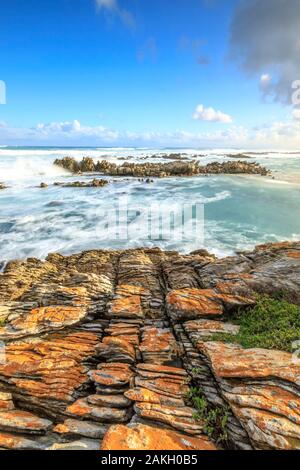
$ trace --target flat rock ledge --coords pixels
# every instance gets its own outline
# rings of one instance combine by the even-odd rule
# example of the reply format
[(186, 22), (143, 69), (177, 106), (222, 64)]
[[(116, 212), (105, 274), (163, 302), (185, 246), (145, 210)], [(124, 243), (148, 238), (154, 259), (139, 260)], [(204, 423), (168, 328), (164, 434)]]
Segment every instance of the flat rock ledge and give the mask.
[(228, 406), (228, 449), (300, 449), (300, 364), (287, 352), (260, 349), (244, 349), (236, 344), (213, 341), (215, 333), (237, 334), (239, 327), (229, 322), (233, 311), (255, 305), (255, 292), (273, 295), (284, 291), (294, 303), (300, 304), (300, 242), (259, 246), (254, 251), (219, 260), (203, 251), (184, 256), (174, 252), (164, 252), (158, 249), (140, 249), (124, 251), (90, 251), (66, 257), (51, 253), (45, 262), (34, 259), (10, 262), (0, 276), (0, 449), (81, 450), (217, 450), (223, 446), (206, 435), (205, 422), (195, 419), (195, 411), (187, 399), (190, 387), (201, 387), (211, 407)]

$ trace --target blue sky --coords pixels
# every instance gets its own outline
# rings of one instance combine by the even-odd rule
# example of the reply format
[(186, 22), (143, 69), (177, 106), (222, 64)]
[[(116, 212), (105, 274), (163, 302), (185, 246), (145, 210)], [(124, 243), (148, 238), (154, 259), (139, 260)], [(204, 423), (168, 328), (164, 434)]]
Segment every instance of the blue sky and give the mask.
[[(262, 3), (266, 4), (271, 1), (246, 0), (135, 0), (3, 0), (1, 4), (0, 57), (0, 79), (6, 82), (7, 103), (0, 106), (0, 144), (41, 145), (65, 145), (220, 146), (247, 146), (255, 139), (256, 145), (283, 146), (291, 142), (298, 146), (299, 123), (292, 115), (292, 108), (280, 92), (290, 86), (289, 79), (300, 79), (299, 63), (291, 46), (297, 39), (300, 14), (285, 8), (287, 19), (295, 29), (295, 34), (287, 36), (285, 31), (278, 32), (278, 22), (282, 16), (281, 7), (292, 0), (271, 0), (275, 12), (260, 11)], [(265, 49), (254, 43), (255, 27), (263, 45), (277, 33), (281, 45), (283, 34), (288, 47), (278, 58), (265, 44)], [(248, 37), (239, 27), (246, 19), (250, 20)], [(287, 78), (287, 71), (293, 66), (293, 75)], [(300, 0), (293, 0), (293, 4), (298, 8)], [(286, 50), (291, 51), (288, 65)]]

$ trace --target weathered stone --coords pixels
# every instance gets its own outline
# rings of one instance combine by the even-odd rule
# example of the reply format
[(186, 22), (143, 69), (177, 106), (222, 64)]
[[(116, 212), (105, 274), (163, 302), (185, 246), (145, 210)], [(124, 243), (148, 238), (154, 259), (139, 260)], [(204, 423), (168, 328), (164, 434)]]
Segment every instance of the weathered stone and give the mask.
[(76, 418), (90, 420), (99, 422), (104, 423), (121, 423), (125, 422), (129, 420), (131, 416), (131, 411), (128, 409), (121, 409), (109, 407), (102, 407), (90, 404), (85, 397), (85, 399), (80, 399), (71, 405), (67, 407), (66, 412), (71, 416)]
[(167, 307), (171, 317), (175, 321), (176, 321), (209, 317), (220, 317), (224, 313), (224, 309), (220, 301), (216, 296), (216, 294), (213, 290), (197, 289), (183, 289), (181, 290), (176, 290), (169, 293), (167, 297)]
[(46, 419), (39, 418), (31, 413), (19, 410), (12, 410), (8, 411), (0, 411), (0, 430), (5, 431), (11, 431), (19, 433), (35, 434), (37, 435), (41, 434), (45, 434), (52, 426), (52, 422)]
[(179, 450), (183, 451), (184, 450), (217, 450), (213, 443), (212, 443), (204, 436), (200, 436), (194, 437), (169, 430), (140, 424), (128, 427), (129, 426), (119, 425), (111, 426), (104, 438), (101, 445), (101, 450), (108, 450), (112, 451), (117, 450), (151, 450), (156, 451), (160, 450), (164, 451)]
[(132, 163), (126, 160), (121, 166), (106, 160), (95, 162), (89, 158), (85, 158), (80, 162), (70, 157), (66, 157), (62, 159), (56, 159), (54, 164), (75, 173), (96, 171), (106, 175), (115, 176), (155, 177), (180, 176), (189, 176), (205, 174), (258, 174), (266, 176), (270, 173), (266, 168), (255, 162), (246, 162), (241, 160), (220, 162), (215, 162), (202, 166), (195, 160), (189, 161), (185, 161), (177, 160), (172, 162), (162, 163)]
[(125, 386), (129, 384), (134, 375), (129, 365), (120, 363), (112, 363), (108, 364), (99, 364), (98, 367), (99, 370), (91, 371), (89, 374), (91, 379), (94, 381), (96, 385), (112, 387), (121, 387)]
[(144, 315), (141, 302), (141, 295), (144, 289), (134, 286), (126, 285), (122, 285), (118, 287), (117, 292), (118, 297), (114, 299), (111, 303), (110, 308), (108, 314), (109, 317), (126, 318), (143, 318)]
[(100, 446), (100, 442), (97, 440), (95, 440), (84, 438), (71, 442), (63, 443), (55, 443), (51, 446), (47, 448), (47, 450), (52, 451), (95, 451), (99, 450)]
[(89, 404), (94, 405), (101, 407), (106, 407), (110, 406), (114, 408), (126, 408), (130, 406), (131, 404), (131, 400), (125, 396), (123, 395), (102, 395), (98, 394), (96, 395), (91, 395), (87, 397), (87, 400)]
[(65, 404), (73, 400), (82, 386), (88, 382), (87, 367), (82, 363), (95, 355), (95, 348), (98, 342), (97, 336), (84, 332), (80, 332), (51, 338), (47, 340), (23, 341), (16, 344), (10, 344), (5, 347), (5, 363), (0, 364), (0, 376), (2, 383), (6, 383), (8, 388), (25, 402), (37, 404), (49, 412), (49, 403), (51, 403), (50, 409), (55, 413), (60, 409), (64, 409)]
[(134, 346), (129, 342), (121, 338), (108, 336), (104, 338), (102, 343), (97, 346), (97, 351), (100, 357), (105, 358), (109, 362), (117, 362), (133, 364), (135, 361), (136, 356), (136, 352)]
[(38, 334), (50, 331), (63, 329), (64, 328), (78, 323), (84, 319), (87, 314), (86, 309), (81, 307), (73, 307), (58, 306), (54, 307), (44, 307), (33, 310), (23, 316), (22, 317), (12, 321), (2, 328), (0, 328), (0, 339), (15, 339)]
[(200, 343), (198, 345), (199, 349), (207, 356), (211, 364), (214, 374), (218, 377), (226, 378), (263, 379), (274, 379), (283, 380), (291, 384), (295, 384), (299, 386), (300, 370), (300, 365), (293, 361), (293, 355), (286, 352), (262, 349), (244, 349), (237, 345), (216, 342)]
[(10, 450), (42, 450), (46, 447), (39, 442), (39, 441), (12, 434), (0, 432), (0, 448)]
[(143, 331), (142, 340), (140, 348), (144, 362), (148, 363), (163, 364), (167, 362), (171, 361), (175, 359), (178, 353), (177, 346), (175, 339), (170, 329), (164, 329), (153, 327), (146, 327)]
[(99, 439), (103, 437), (108, 429), (108, 425), (101, 425), (97, 423), (72, 419), (66, 419), (63, 424), (59, 424), (53, 428), (53, 432), (57, 433), (64, 437), (80, 436), (89, 438), (94, 439)]
[(13, 410), (14, 408), (14, 404), (12, 399), (12, 395), (9, 393), (1, 392), (0, 390), (0, 412), (2, 411)]
[(99, 179), (94, 179), (88, 182), (80, 181), (69, 182), (65, 183), (54, 183), (55, 186), (60, 186), (66, 188), (97, 188), (106, 186), (109, 182), (107, 180)]
[(194, 416), (197, 410), (187, 407), (180, 407), (162, 406), (157, 404), (147, 403), (135, 403), (135, 409), (136, 413), (142, 418), (147, 419), (166, 424), (175, 429), (190, 434), (202, 434), (204, 427), (204, 423), (199, 421), (195, 421)]
[(226, 400), (230, 405), (234, 414), (246, 430), (254, 447), (258, 449), (282, 449), (287, 450), (300, 448), (300, 365), (294, 363), (292, 354), (276, 351), (260, 349), (253, 349), (245, 350), (236, 345), (213, 342), (198, 343), (198, 347), (208, 358), (223, 395)]
[(236, 335), (239, 331), (240, 327), (237, 325), (235, 325), (218, 321), (206, 320), (196, 320), (192, 321), (184, 322), (184, 328), (187, 333), (192, 340), (196, 343), (199, 341), (206, 340), (210, 339), (215, 334), (223, 333), (232, 335)]
[(178, 399), (166, 396), (149, 390), (144, 388), (137, 387), (125, 392), (125, 396), (131, 400), (137, 402), (141, 402), (154, 404), (158, 404), (164, 406), (185, 407), (184, 399)]
[[(0, 448), (25, 449), (98, 449), (102, 435), (111, 423), (127, 423), (132, 419), (130, 426), (115, 427), (123, 432), (123, 441), (114, 433), (109, 445), (127, 448), (161, 448), (181, 449), (187, 441), (192, 442), (189, 433), (199, 434), (195, 448), (211, 444), (202, 435), (203, 423), (194, 421), (194, 410), (185, 402), (191, 383), (200, 388), (210, 406), (229, 406), (227, 413), (228, 448), (245, 449), (298, 449), (300, 440), (299, 365), (295, 356), (285, 352), (259, 349), (246, 350), (239, 346), (212, 341), (215, 333), (236, 334), (240, 328), (227, 322), (232, 310), (242, 309), (254, 304), (256, 291), (278, 296), (278, 292), (289, 300), (300, 304), (300, 242), (260, 246), (253, 251), (220, 260), (202, 251), (187, 255), (153, 249), (142, 249), (122, 251), (90, 251), (66, 257), (58, 254), (50, 254), (45, 262), (34, 259), (8, 263), (0, 277), (0, 321), (4, 326), (4, 344), (0, 351), (0, 431)], [(25, 409), (34, 413), (29, 421), (36, 423), (47, 415), (56, 424), (30, 430), (26, 428)], [(105, 434), (105, 440), (114, 426)]]

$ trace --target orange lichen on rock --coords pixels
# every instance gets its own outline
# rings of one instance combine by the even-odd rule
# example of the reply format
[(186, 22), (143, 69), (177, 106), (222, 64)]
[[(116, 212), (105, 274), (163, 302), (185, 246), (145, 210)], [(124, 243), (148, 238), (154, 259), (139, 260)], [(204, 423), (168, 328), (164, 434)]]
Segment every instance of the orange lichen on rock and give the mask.
[(288, 252), (287, 255), (289, 258), (297, 259), (300, 259), (300, 253), (299, 251), (297, 252)]
[(167, 305), (172, 319), (177, 321), (187, 319), (193, 319), (201, 317), (221, 316), (223, 313), (223, 307), (214, 290), (210, 289), (181, 289), (171, 291), (167, 296)]
[(124, 386), (130, 383), (131, 379), (133, 378), (134, 374), (129, 365), (122, 363), (111, 363), (107, 364), (98, 364), (98, 370), (91, 371), (90, 374), (91, 379), (97, 384), (104, 386), (112, 387)]
[(208, 440), (205, 436), (198, 436), (197, 438), (166, 429), (139, 424), (131, 427), (120, 425), (111, 426), (104, 438), (101, 445), (101, 450), (159, 450), (167, 451), (174, 450), (217, 450), (214, 444)]
[(263, 378), (275, 378), (288, 381), (292, 383), (298, 383), (300, 375), (300, 365), (293, 361), (293, 354), (281, 351), (261, 349), (244, 349), (237, 345), (218, 342), (198, 342), (198, 349), (207, 356), (211, 364), (214, 373), (217, 377), (228, 378), (254, 378), (258, 379)]
[(141, 287), (130, 285), (119, 285), (116, 291), (116, 298), (111, 302), (107, 317), (134, 318), (143, 318), (144, 314), (142, 306), (141, 296), (150, 293)]
[(0, 337), (7, 339), (11, 338), (13, 339), (43, 333), (48, 331), (57, 330), (76, 324), (83, 320), (87, 314), (86, 309), (81, 307), (61, 306), (51, 306), (47, 307), (43, 307), (34, 309), (18, 318), (8, 323), (7, 325), (0, 329)]
[(165, 362), (171, 361), (176, 358), (177, 352), (177, 344), (173, 334), (170, 329), (165, 328), (149, 327), (145, 327), (143, 331), (142, 340), (139, 348), (142, 354), (144, 362), (147, 363), (163, 364)]
[(97, 336), (91, 333), (80, 332), (58, 337), (50, 338), (44, 341), (23, 341), (17, 344), (10, 344), (5, 347), (5, 352), (6, 362), (0, 365), (0, 375), (2, 382), (8, 382), (15, 392), (36, 398), (43, 398), (45, 401), (53, 399), (60, 401), (68, 401), (72, 400), (73, 393), (89, 380), (87, 374), (87, 368), (83, 363), (86, 359), (91, 358), (95, 355), (95, 348), (99, 340)]

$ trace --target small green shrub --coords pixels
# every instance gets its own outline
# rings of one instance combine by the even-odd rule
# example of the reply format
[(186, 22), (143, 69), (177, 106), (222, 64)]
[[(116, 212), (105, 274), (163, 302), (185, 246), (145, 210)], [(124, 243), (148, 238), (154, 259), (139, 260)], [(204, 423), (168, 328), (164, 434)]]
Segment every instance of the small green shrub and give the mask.
[(202, 421), (204, 424), (204, 431), (208, 437), (214, 440), (219, 443), (226, 443), (228, 439), (227, 425), (229, 416), (229, 410), (230, 410), (228, 406), (221, 407), (221, 406), (213, 408), (207, 401), (203, 393), (200, 388), (196, 387), (191, 387), (187, 398), (197, 411), (194, 415), (194, 419), (197, 421)]
[(221, 341), (239, 344), (245, 348), (256, 348), (275, 349), (289, 352), (293, 352), (292, 342), (300, 340), (300, 307), (282, 300), (274, 299), (266, 296), (258, 297), (256, 306), (246, 311), (239, 311), (233, 318), (233, 323), (240, 325), (240, 330), (237, 335), (225, 334), (216, 334), (210, 339), (213, 341)]

